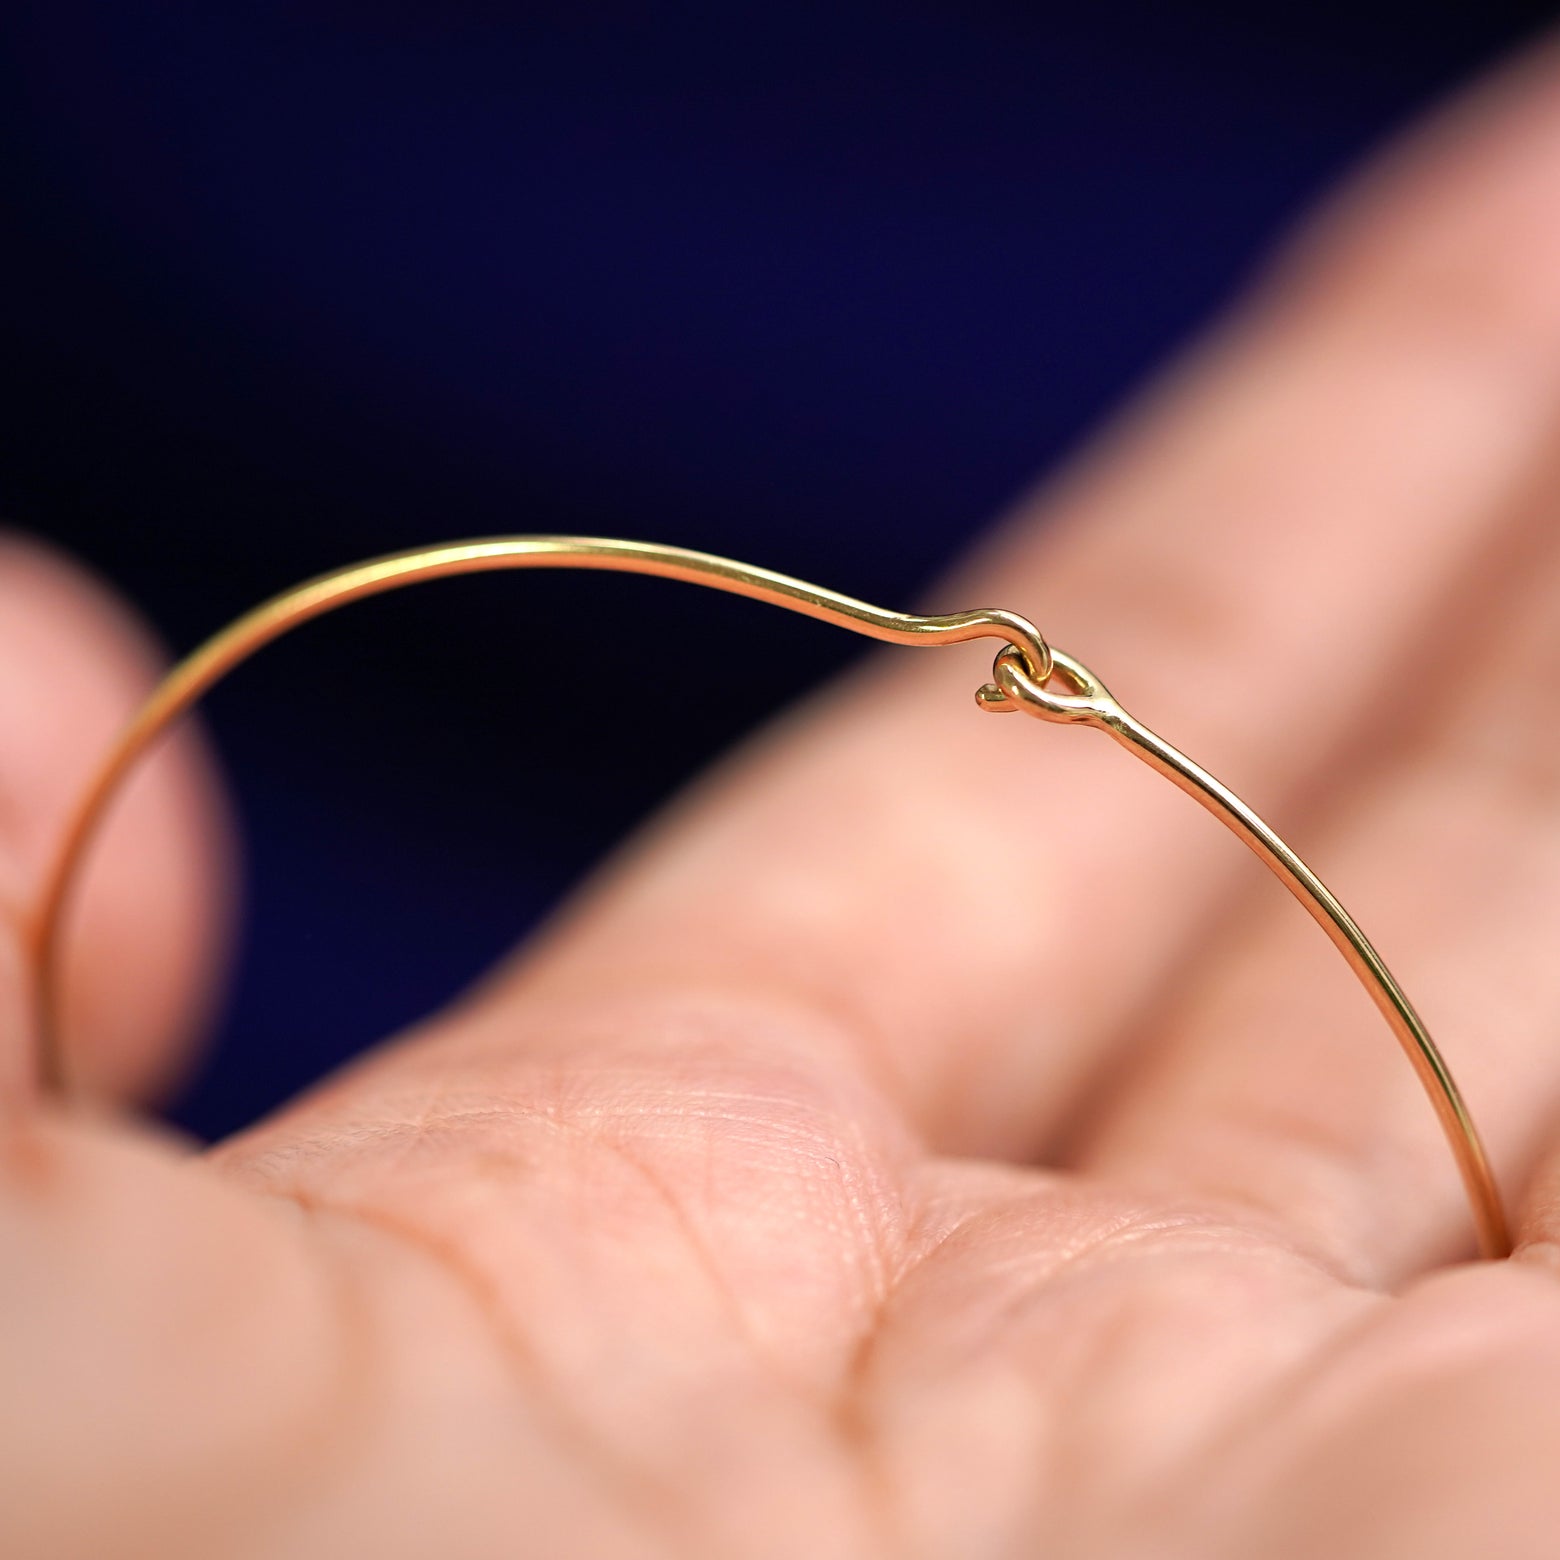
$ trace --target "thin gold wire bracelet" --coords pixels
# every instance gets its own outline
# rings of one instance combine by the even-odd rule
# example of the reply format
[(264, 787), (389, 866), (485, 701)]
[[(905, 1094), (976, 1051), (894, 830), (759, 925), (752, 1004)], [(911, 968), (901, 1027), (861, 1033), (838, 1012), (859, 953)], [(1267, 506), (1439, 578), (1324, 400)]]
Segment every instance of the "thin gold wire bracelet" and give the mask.
[(880, 641), (907, 646), (940, 646), (984, 638), (1001, 640), (990, 681), (976, 692), (981, 709), (1099, 728), (1187, 793), (1240, 837), (1309, 912), (1349, 964), (1401, 1044), (1432, 1104), (1460, 1171), (1484, 1256), (1501, 1259), (1512, 1249), (1502, 1202), (1481, 1138), (1446, 1062), (1408, 998), (1357, 923), (1304, 861), (1236, 794), (1129, 714), (1085, 665), (1049, 646), (1037, 628), (1021, 615), (995, 608), (932, 617), (888, 611), (772, 571), (682, 548), (615, 539), (542, 535), (493, 538), (438, 545), (374, 559), (328, 573), (275, 596), (220, 631), (172, 669), (120, 734), (73, 813), (32, 921), (31, 966), (37, 1016), (39, 1078), (45, 1092), (67, 1094), (69, 1079), (59, 1021), (64, 917), (87, 850), (110, 804), (130, 771), (160, 735), (235, 667), (289, 630), (349, 602), (438, 577), (505, 569), (566, 568), (636, 573), (692, 583), (780, 606)]

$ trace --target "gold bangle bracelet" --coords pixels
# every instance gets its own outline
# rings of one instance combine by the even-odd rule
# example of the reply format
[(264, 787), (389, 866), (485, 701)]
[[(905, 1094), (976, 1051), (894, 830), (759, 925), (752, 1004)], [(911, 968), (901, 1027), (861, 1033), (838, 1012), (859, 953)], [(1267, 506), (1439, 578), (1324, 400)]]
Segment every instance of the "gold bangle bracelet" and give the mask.
[(174, 668), (131, 720), (93, 778), (70, 821), (31, 927), (40, 1082), (47, 1091), (65, 1093), (68, 1081), (59, 1018), (63, 917), (87, 847), (123, 780), (154, 740), (237, 665), (288, 630), (350, 601), (442, 576), (520, 568), (574, 568), (637, 573), (693, 583), (771, 603), (888, 643), (934, 647), (988, 637), (1002, 641), (989, 681), (975, 695), (981, 708), (996, 713), (1024, 712), (1040, 719), (1098, 727), (1185, 791), (1236, 833), (1299, 900), (1343, 955), (1404, 1048), (1434, 1108), (1462, 1176), (1484, 1256), (1507, 1256), (1510, 1244), (1501, 1198), (1477, 1129), (1449, 1069), (1410, 1001), (1357, 923), (1304, 861), (1237, 795), (1130, 715), (1086, 666), (1051, 647), (1027, 618), (995, 608), (930, 617), (887, 611), (781, 574), (692, 550), (614, 539), (546, 535), (495, 538), (439, 545), (374, 559), (323, 575), (264, 602), (210, 639)]

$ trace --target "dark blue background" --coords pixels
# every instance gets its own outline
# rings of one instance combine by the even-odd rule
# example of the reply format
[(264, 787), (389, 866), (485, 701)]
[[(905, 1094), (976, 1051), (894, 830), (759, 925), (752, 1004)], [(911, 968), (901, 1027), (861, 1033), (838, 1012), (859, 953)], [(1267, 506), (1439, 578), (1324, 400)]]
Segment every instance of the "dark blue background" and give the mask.
[[(909, 603), (936, 568), (1232, 292), (1299, 208), (1404, 117), (1536, 25), (1547, 6), (1363, 0), (1288, 8), (1212, 3), (727, 5), (121, 4), (50, 0), (10, 7), (0, 25), (0, 186), (5, 196), (0, 514), (77, 549), (118, 583), (181, 648), (267, 592), (334, 563), (435, 538), (515, 530), (601, 530), (729, 551), (888, 602)], [(250, 834), (249, 933), (223, 1037), (178, 1116), (204, 1133), (237, 1124), (389, 1028), (433, 1006), (507, 946), (614, 838), (720, 746), (854, 652), (842, 637), (782, 615), (653, 582), (547, 575), (454, 582), (355, 608), (267, 654), (211, 702)], [(671, 627), (630, 665), (579, 618), (644, 608)], [(636, 690), (629, 707), (597, 708), (597, 679)]]

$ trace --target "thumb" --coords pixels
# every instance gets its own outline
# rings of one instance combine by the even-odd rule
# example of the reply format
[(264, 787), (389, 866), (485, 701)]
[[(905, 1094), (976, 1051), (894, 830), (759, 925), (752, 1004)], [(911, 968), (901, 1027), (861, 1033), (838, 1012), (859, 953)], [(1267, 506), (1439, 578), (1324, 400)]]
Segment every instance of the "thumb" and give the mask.
[[(215, 970), (228, 940), (229, 835), (213, 774), (196, 738), (185, 732), (171, 741), (133, 779), (97, 840), (67, 912), (61, 1025), (72, 1074), (96, 1094), (143, 1097), (167, 1086), (209, 1004)], [(25, 1095), (36, 1069), (36, 1032), (26, 954), (31, 917), (72, 809), (113, 738), (155, 681), (160, 659), (148, 634), (121, 605), (77, 568), (38, 542), (0, 534), (0, 1101)]]

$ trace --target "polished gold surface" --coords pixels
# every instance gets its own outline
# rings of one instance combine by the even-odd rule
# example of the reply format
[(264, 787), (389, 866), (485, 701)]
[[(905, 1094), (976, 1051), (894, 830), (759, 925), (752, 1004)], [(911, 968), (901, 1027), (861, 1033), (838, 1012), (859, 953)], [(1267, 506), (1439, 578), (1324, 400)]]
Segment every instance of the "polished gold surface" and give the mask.
[(501, 569), (570, 568), (639, 573), (702, 585), (787, 608), (887, 643), (934, 647), (984, 637), (1003, 640), (990, 682), (976, 693), (982, 708), (997, 713), (1025, 712), (1042, 719), (1101, 728), (1201, 803), (1245, 841), (1306, 908), (1346, 958), (1403, 1045), (1434, 1107), (1460, 1168), (1485, 1255), (1503, 1257), (1511, 1249), (1500, 1198), (1477, 1130), (1446, 1064), (1411, 1004), (1361, 929), (1316, 875), (1238, 796), (1127, 713), (1084, 665), (1050, 647), (1028, 619), (996, 608), (931, 617), (887, 611), (778, 573), (691, 550), (615, 539), (561, 536), (518, 536), (445, 544), (371, 560), (318, 577), (266, 601), (206, 642), (172, 670), (126, 727), (78, 805), (46, 884), (33, 925), (32, 949), (42, 1086), (62, 1092), (68, 1081), (59, 1026), (60, 972), (65, 913), (86, 850), (128, 772), (157, 738), (233, 668), (290, 629), (348, 602), (432, 578)]

